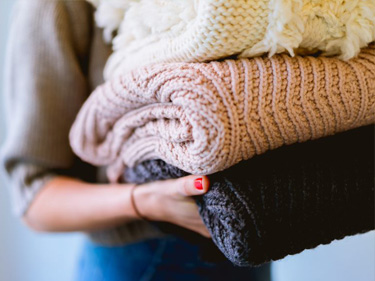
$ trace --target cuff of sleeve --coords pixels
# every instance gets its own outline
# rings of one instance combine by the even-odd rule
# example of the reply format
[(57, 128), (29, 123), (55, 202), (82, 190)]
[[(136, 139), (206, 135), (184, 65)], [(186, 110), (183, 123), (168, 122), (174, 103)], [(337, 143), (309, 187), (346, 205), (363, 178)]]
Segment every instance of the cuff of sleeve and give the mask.
[(21, 163), (23, 164), (17, 164), (10, 168), (7, 172), (8, 177), (13, 210), (13, 213), (18, 216), (24, 216), (38, 194), (44, 187), (48, 182), (58, 175), (51, 173), (51, 170), (45, 168), (37, 165), (29, 164)]

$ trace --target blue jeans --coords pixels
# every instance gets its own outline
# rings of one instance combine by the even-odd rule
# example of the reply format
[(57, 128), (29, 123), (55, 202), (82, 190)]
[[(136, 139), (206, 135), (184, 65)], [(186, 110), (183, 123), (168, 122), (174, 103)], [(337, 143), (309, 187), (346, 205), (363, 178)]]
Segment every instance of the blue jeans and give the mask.
[(172, 236), (167, 236), (169, 237), (152, 239), (119, 247), (107, 247), (96, 245), (90, 242), (86, 242), (77, 272), (76, 281), (189, 281), (218, 281), (222, 280), (229, 281), (233, 280), (240, 281), (270, 281), (270, 265), (253, 268), (247, 268), (235, 267), (228, 261), (223, 261), (215, 263), (207, 262), (200, 260), (199, 255), (199, 246), (190, 243), (186, 241)]

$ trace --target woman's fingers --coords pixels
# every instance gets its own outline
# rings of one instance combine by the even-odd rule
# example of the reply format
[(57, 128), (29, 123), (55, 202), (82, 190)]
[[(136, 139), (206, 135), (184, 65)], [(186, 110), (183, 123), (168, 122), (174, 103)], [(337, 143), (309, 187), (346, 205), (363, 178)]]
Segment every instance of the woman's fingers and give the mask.
[(207, 192), (209, 188), (209, 179), (205, 176), (188, 176), (181, 178), (162, 181), (158, 181), (139, 186), (136, 190), (136, 204), (141, 214), (151, 220), (169, 222), (194, 231), (206, 237), (211, 237), (199, 214), (198, 207), (194, 200), (190, 197), (192, 196), (201, 195)]
[(206, 229), (208, 228), (204, 228), (200, 233), (201, 235), (207, 238), (211, 238), (211, 236), (208, 230)]
[(203, 236), (207, 238), (211, 238), (211, 236), (206, 227), (202, 224), (202, 226), (198, 227), (191, 227), (191, 230), (198, 233)]
[(177, 191), (180, 195), (188, 197), (188, 196), (192, 196), (201, 195), (207, 192), (209, 188), (209, 179), (205, 176), (196, 176), (190, 175), (192, 176), (188, 176), (181, 178), (177, 179), (175, 183), (175, 187)]
[(203, 222), (199, 222), (201, 223), (197, 226), (192, 228), (192, 230), (198, 233), (207, 238), (210, 238), (211, 236), (208, 230), (204, 224)]

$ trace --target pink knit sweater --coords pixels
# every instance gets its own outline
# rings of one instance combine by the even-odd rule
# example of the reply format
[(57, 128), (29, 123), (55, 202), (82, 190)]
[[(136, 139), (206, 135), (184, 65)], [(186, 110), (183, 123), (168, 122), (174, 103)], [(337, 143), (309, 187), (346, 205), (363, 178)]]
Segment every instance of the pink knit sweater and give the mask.
[(139, 69), (108, 82), (96, 89), (83, 106), (71, 130), (70, 137), (72, 147), (76, 154), (84, 160), (96, 165), (109, 165), (108, 174), (111, 181), (116, 181), (126, 166), (132, 166), (145, 160), (159, 158), (183, 170), (193, 174), (210, 174), (227, 168), (241, 161), (281, 146), (319, 138), (375, 122), (375, 44), (361, 51), (360, 56), (347, 62), (332, 58), (296, 57), (292, 58), (286, 55), (277, 55), (271, 58), (244, 59), (205, 63), (178, 63), (155, 65)]

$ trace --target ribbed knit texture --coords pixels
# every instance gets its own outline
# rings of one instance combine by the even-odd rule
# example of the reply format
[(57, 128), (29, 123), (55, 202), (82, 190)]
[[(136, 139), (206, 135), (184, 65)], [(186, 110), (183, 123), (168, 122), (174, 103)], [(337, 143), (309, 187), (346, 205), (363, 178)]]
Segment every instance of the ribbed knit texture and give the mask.
[(117, 180), (126, 166), (131, 167), (148, 159), (161, 159), (191, 174), (209, 174), (226, 169), (241, 161), (284, 145), (315, 139), (375, 122), (375, 44), (363, 50), (358, 57), (347, 62), (332, 58), (297, 57), (293, 58), (286, 55), (277, 55), (271, 58), (245, 59), (206, 63), (185, 63), (163, 64), (142, 68), (105, 83), (94, 91), (81, 109), (70, 132), (70, 139), (73, 150), (83, 160), (95, 165), (109, 165), (108, 174), (112, 183)]
[(341, 58), (348, 59), (358, 54), (360, 49), (375, 39), (375, 2), (371, 0), (352, 1), (336, 0), (217, 0), (118, 0), (114, 1), (102, 0), (88, 0), (97, 6), (96, 19), (98, 26), (103, 27), (106, 39), (110, 39), (112, 31), (118, 29), (113, 42), (114, 53), (110, 57), (105, 70), (105, 75), (107, 79), (123, 74), (127, 70), (149, 64), (169, 62), (200, 62), (222, 58), (238, 54), (242, 57), (250, 57), (266, 53), (272, 54), (284, 52), (294, 53), (323, 51), (327, 55), (340, 55)]
[[(374, 126), (368, 126), (318, 140), (277, 149), (243, 162), (225, 171), (210, 176), (211, 190), (202, 197), (196, 198), (203, 219), (212, 236), (213, 241), (229, 260), (240, 266), (256, 265), (297, 253), (347, 236), (368, 231), (374, 229)], [(132, 169), (126, 169), (124, 176), (125, 181), (138, 183), (182, 177), (188, 174), (160, 160), (145, 161)], [(206, 246), (209, 241), (202, 241)]]

